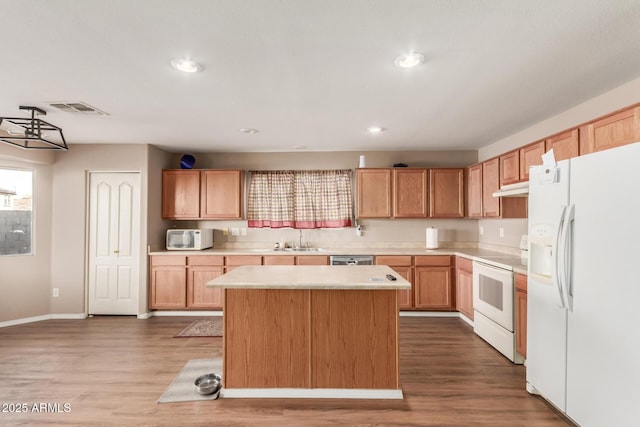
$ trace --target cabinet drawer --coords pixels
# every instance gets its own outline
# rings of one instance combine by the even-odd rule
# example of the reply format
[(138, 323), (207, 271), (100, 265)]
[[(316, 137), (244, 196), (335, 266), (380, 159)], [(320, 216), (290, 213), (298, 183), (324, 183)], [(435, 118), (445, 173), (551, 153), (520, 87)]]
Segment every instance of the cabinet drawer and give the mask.
[(214, 266), (220, 266), (224, 265), (224, 256), (200, 255), (194, 256), (188, 256), (188, 264), (191, 266), (195, 265)]
[(456, 265), (458, 269), (471, 273), (473, 272), (473, 267), (472, 260), (458, 256), (456, 258)]
[(317, 256), (312, 255), (308, 256), (296, 256), (296, 265), (329, 265), (329, 260), (327, 256)]
[(256, 265), (262, 265), (262, 256), (244, 255), (239, 255), (235, 256), (225, 256), (225, 265), (230, 266)]
[(415, 262), (415, 266), (451, 266), (451, 256), (447, 255), (446, 256), (442, 255), (430, 255), (426, 256), (414, 256)]
[(527, 275), (516, 273), (515, 276), (515, 284), (516, 290), (521, 291), (526, 293), (528, 288), (527, 281)]
[(155, 256), (151, 256), (151, 266), (162, 266), (167, 265), (178, 266), (182, 266), (186, 265), (186, 256), (182, 256), (174, 255), (176, 256), (164, 255), (159, 255)]
[(269, 255), (263, 257), (263, 265), (294, 265), (295, 261), (295, 256), (285, 255)]
[(374, 261), (376, 265), (400, 266), (412, 266), (412, 256), (376, 256)]

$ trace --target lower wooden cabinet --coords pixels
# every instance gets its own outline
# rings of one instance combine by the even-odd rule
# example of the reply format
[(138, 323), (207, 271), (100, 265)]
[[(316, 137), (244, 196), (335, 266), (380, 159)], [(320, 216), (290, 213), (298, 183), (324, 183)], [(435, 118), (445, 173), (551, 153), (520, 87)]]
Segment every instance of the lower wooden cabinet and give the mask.
[(209, 309), (213, 308), (222, 309), (222, 303), (223, 289), (219, 288), (206, 288), (207, 282), (216, 278), (223, 274), (223, 266), (189, 266), (187, 269), (187, 307), (192, 308), (196, 308)]
[(456, 259), (456, 309), (470, 319), (473, 320), (474, 316), (473, 305), (473, 265), (471, 260), (458, 256)]
[(527, 276), (523, 274), (515, 274), (516, 287), (515, 285), (516, 291), (515, 300), (516, 308), (515, 312), (516, 318), (516, 351), (524, 357), (526, 358), (527, 342)]
[(182, 256), (162, 255), (160, 256), (151, 256), (150, 291), (149, 308), (154, 309), (222, 309), (222, 290), (205, 287), (207, 282), (223, 274), (223, 256)]
[(414, 256), (415, 267), (414, 280), (414, 304), (416, 309), (446, 311), (453, 310), (455, 306), (452, 275), (451, 256)]
[(398, 290), (398, 304), (400, 310), (409, 310), (414, 309), (414, 295), (413, 274), (414, 270), (413, 265), (413, 256), (375, 256), (375, 265), (386, 265), (393, 269), (397, 273), (412, 284), (412, 288), (405, 290)]
[(186, 256), (152, 256), (150, 260), (151, 269), (150, 272), (150, 289), (149, 304), (150, 308), (161, 309), (179, 309), (186, 308)]

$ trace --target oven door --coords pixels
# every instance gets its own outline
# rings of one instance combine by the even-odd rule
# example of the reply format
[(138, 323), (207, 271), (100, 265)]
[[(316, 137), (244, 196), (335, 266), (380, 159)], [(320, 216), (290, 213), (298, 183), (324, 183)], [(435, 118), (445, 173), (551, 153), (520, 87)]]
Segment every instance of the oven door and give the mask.
[(473, 262), (473, 300), (474, 309), (500, 325), (512, 333), (514, 330), (514, 313), (513, 308), (514, 294), (513, 272), (508, 270), (483, 264), (478, 262)]

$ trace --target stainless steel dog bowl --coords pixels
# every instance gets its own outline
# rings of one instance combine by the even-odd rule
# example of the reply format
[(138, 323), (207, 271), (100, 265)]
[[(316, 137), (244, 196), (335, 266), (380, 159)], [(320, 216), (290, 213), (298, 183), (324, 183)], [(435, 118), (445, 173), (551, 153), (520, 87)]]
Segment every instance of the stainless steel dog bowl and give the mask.
[(215, 393), (219, 393), (221, 386), (221, 379), (220, 375), (213, 373), (203, 375), (197, 378), (194, 383), (197, 391), (201, 395), (210, 395)]

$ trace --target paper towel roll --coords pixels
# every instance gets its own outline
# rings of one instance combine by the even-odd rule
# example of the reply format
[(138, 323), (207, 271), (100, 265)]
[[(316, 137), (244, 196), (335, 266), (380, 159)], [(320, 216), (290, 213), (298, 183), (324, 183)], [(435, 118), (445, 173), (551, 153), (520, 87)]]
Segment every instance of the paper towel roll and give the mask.
[(437, 249), (438, 247), (438, 231), (437, 229), (432, 227), (428, 227), (427, 229), (426, 227), (426, 248), (429, 249)]

